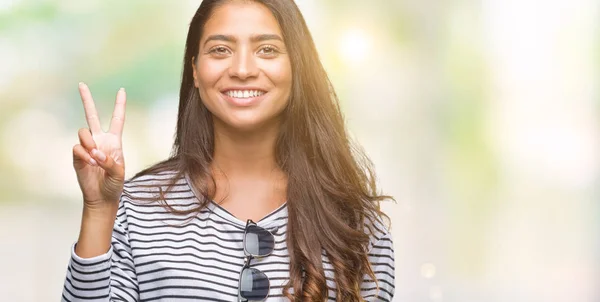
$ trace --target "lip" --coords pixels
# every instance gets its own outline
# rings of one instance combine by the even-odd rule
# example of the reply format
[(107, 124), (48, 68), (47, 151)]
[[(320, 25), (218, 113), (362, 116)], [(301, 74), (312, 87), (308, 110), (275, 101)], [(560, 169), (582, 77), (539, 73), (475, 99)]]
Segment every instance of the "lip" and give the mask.
[[(237, 107), (249, 107), (257, 104), (264, 99), (268, 92), (267, 90), (261, 88), (255, 87), (229, 87), (220, 91), (221, 94), (224, 99), (230, 104)], [(262, 95), (255, 97), (243, 98), (239, 98), (231, 97), (225, 93), (232, 90), (256, 90), (264, 92)]]

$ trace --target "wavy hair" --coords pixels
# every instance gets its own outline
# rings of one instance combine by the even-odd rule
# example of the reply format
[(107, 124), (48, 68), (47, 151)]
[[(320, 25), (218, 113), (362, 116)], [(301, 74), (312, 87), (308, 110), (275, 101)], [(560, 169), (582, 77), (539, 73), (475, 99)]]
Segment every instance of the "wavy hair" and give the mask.
[[(292, 0), (251, 0), (265, 6), (270, 10), (280, 25), (292, 66), (293, 79), (289, 103), (282, 113), (282, 122), (275, 148), (276, 162), (288, 177), (287, 200), (288, 213), (287, 240), (290, 262), (290, 279), (283, 289), (284, 295), (292, 301), (327, 301), (328, 289), (322, 259), (324, 252), (333, 266), (337, 301), (361, 301), (361, 284), (365, 275), (377, 282), (368, 258), (368, 249), (373, 222), (385, 217), (389, 224), (389, 218), (380, 209), (380, 202), (393, 197), (378, 194), (372, 163), (358, 146), (351, 141), (347, 133), (337, 97), (330, 81), (319, 59), (317, 51), (301, 12)], [(173, 148), (169, 158), (137, 173), (134, 177), (166, 171), (178, 171), (165, 192), (161, 188), (159, 200), (174, 214), (187, 214), (202, 210), (211, 200), (211, 185), (216, 186), (210, 167), (214, 151), (214, 134), (212, 115), (204, 105), (194, 84), (191, 60), (198, 55), (203, 28), (215, 8), (231, 0), (203, 0), (191, 22), (186, 42), (180, 91), (177, 126)], [(201, 195), (197, 207), (187, 211), (176, 210), (167, 203), (164, 195), (186, 173), (193, 182), (192, 184)]]

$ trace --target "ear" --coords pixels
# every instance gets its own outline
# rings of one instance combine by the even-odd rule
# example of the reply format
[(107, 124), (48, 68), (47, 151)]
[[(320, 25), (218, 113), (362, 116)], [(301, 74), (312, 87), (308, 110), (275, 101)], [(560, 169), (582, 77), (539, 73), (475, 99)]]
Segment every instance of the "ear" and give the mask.
[(196, 67), (195, 60), (196, 62), (195, 57), (192, 57), (191, 63), (192, 65), (193, 72), (194, 84), (195, 88), (197, 88), (199, 87), (198, 83)]

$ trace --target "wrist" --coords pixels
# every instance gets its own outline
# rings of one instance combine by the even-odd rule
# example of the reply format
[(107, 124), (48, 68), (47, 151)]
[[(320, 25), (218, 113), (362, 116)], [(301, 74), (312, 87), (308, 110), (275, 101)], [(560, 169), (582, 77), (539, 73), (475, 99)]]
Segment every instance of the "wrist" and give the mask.
[(83, 215), (85, 216), (97, 218), (101, 218), (109, 216), (116, 215), (119, 204), (118, 202), (108, 202), (104, 201), (98, 202), (88, 202), (84, 200), (83, 207)]
[(112, 234), (116, 217), (117, 206), (112, 207), (94, 207), (84, 206), (82, 217), (80, 232), (77, 245), (76, 244), (75, 253), (80, 257), (85, 258), (89, 258), (104, 254), (110, 249)]

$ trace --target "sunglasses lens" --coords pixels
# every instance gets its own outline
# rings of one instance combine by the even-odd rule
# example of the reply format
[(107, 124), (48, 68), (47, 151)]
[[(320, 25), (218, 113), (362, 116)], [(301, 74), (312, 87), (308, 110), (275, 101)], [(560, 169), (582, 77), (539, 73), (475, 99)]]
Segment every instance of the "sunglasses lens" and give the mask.
[(247, 253), (255, 257), (261, 257), (269, 255), (273, 251), (274, 247), (274, 238), (272, 234), (266, 230), (262, 228), (253, 225), (247, 227), (245, 238), (245, 245), (244, 247)]
[(269, 288), (269, 281), (266, 275), (260, 271), (256, 269), (250, 268), (246, 268), (241, 272), (240, 287), (240, 296), (250, 301), (259, 301), (264, 299), (268, 296)]

